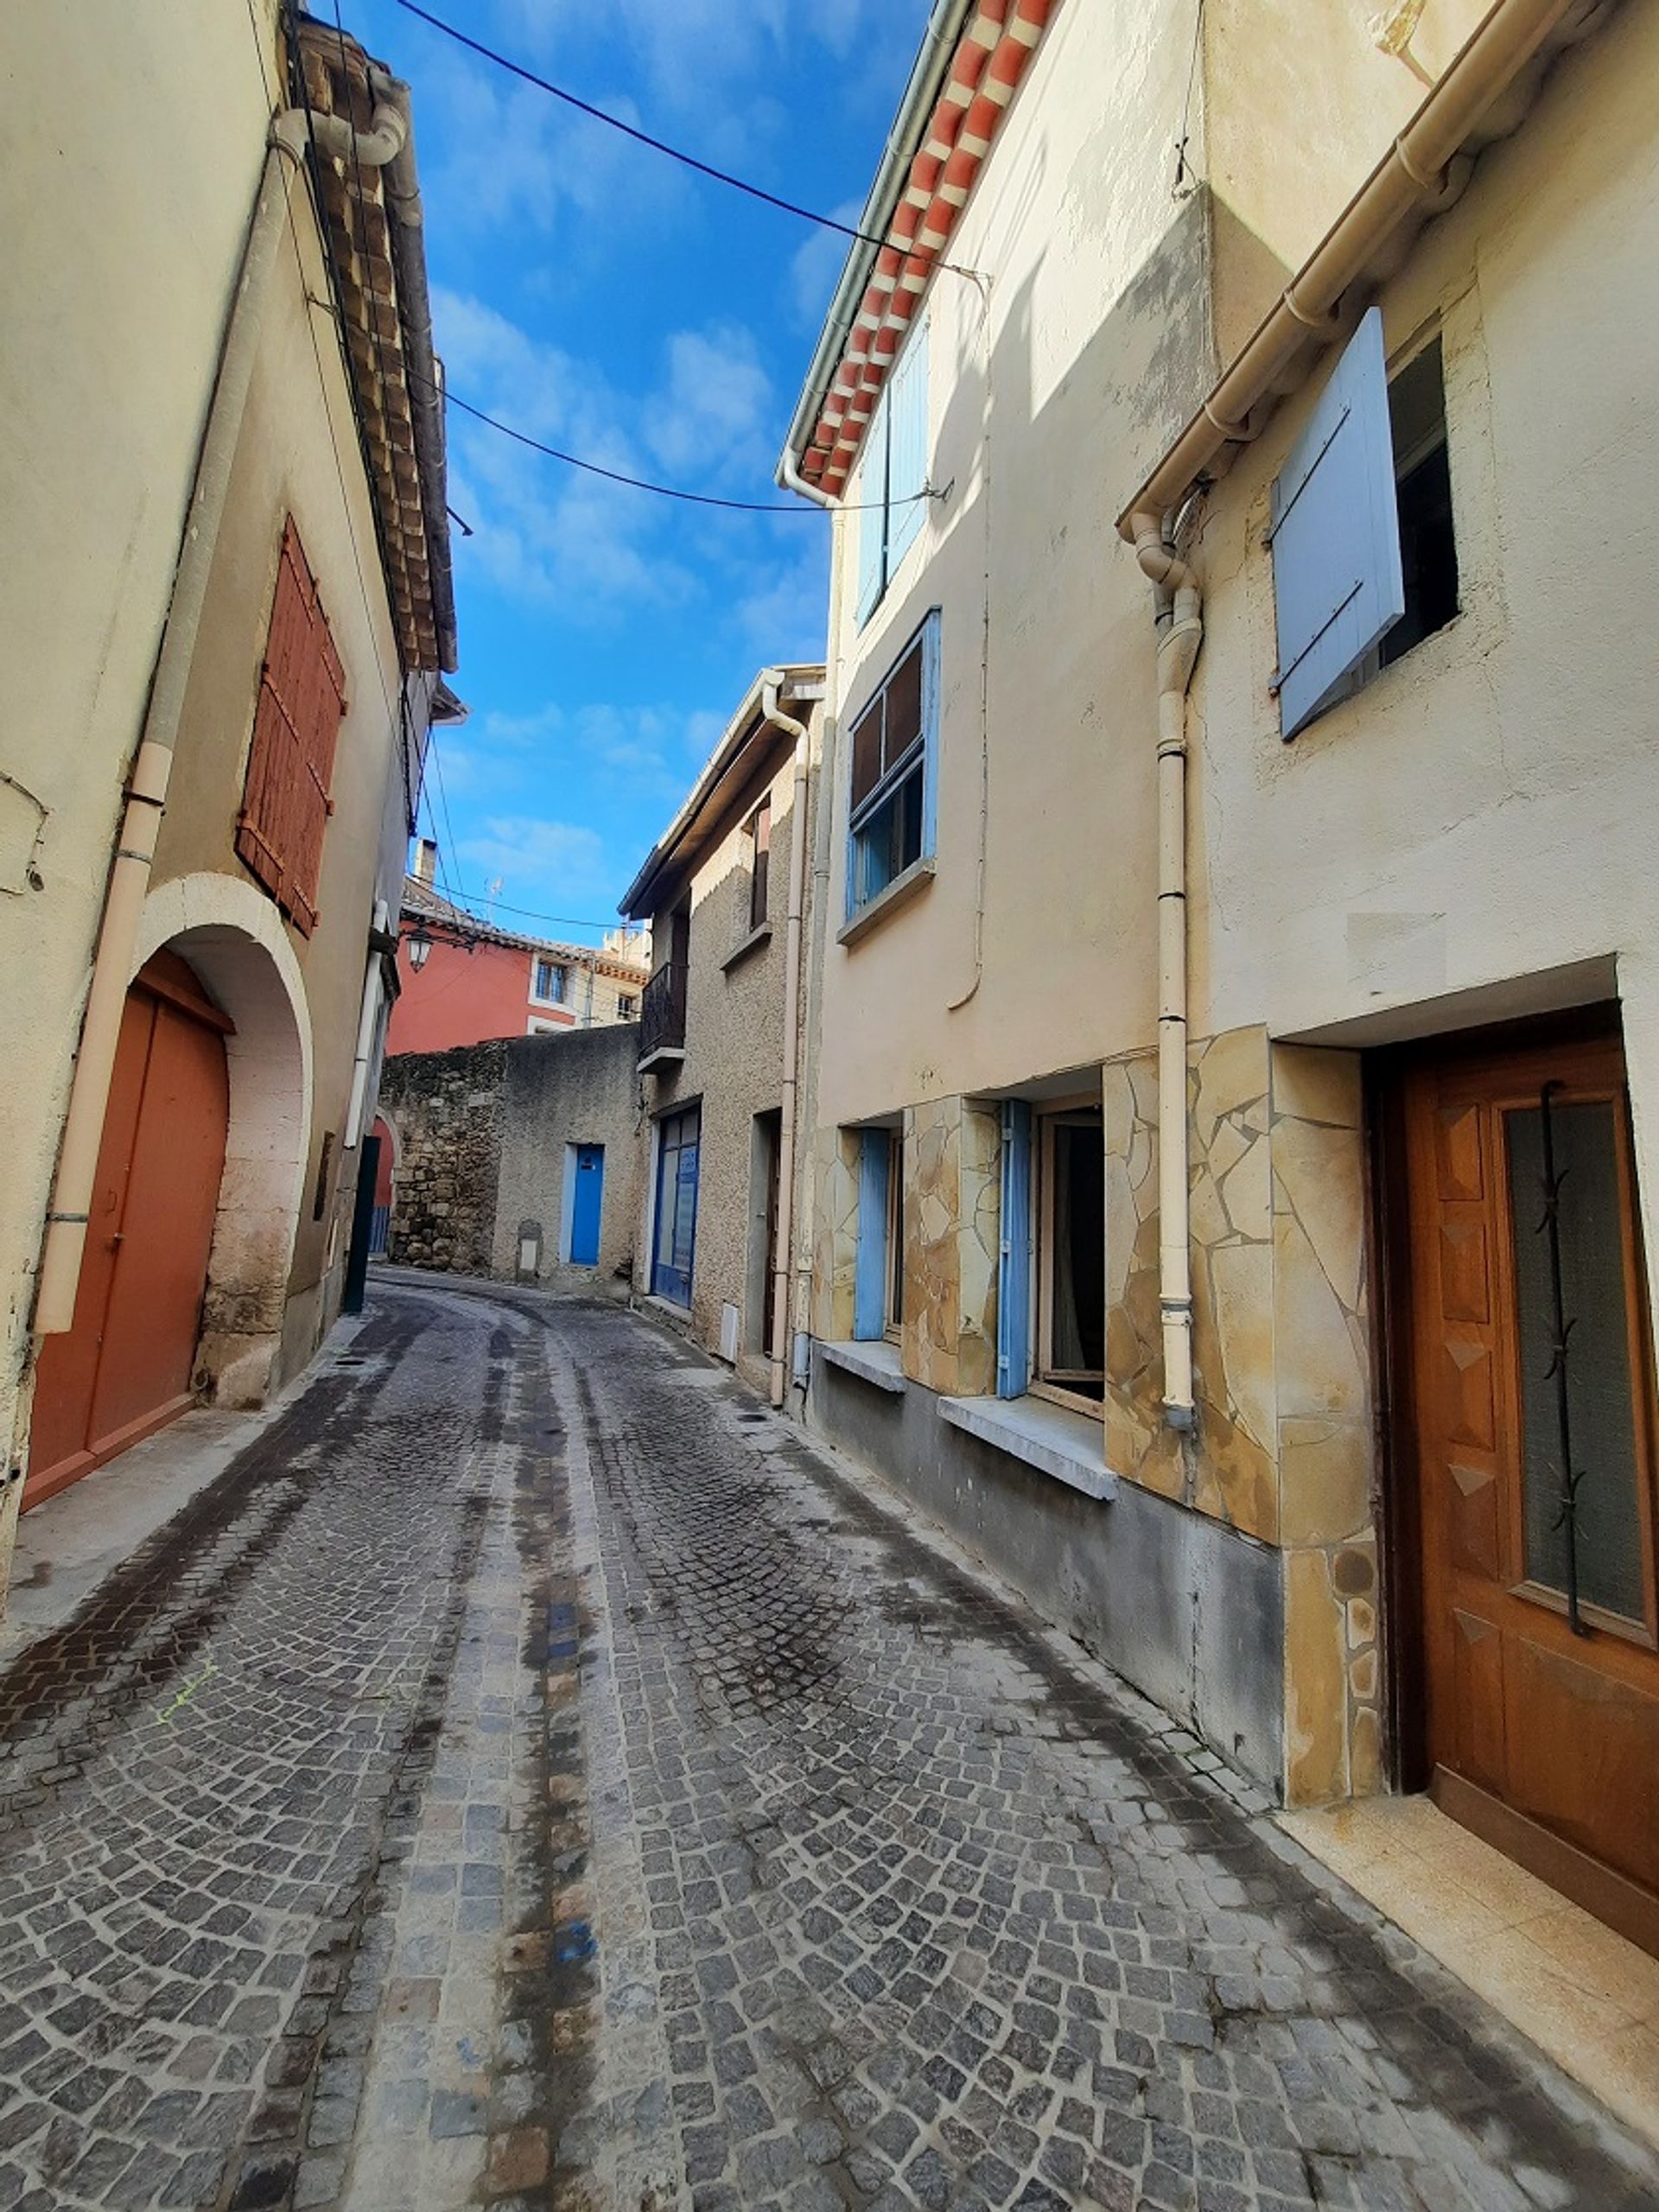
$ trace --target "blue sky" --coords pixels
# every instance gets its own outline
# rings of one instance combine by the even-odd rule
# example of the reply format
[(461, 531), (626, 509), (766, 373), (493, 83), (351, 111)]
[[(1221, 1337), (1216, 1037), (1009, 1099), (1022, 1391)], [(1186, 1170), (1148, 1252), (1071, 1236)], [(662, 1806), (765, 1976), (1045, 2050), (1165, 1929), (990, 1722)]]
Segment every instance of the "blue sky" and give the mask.
[[(771, 474), (847, 243), (669, 162), (473, 56), (388, 0), (346, 0), (346, 26), (412, 86), (438, 343), (454, 393), (545, 440), (622, 470), (728, 497), (777, 498)], [(761, 665), (823, 653), (829, 522), (819, 512), (750, 518), (685, 508), (576, 474), (451, 411), (450, 500), (476, 535), (454, 537), (461, 666), (454, 683), (473, 710), (467, 726), (441, 737), (442, 780), (427, 779), (448, 885), (476, 903), (499, 879), (500, 905), (603, 923)], [(927, 16), (927, 0), (429, 0), (433, 12), (597, 105), (791, 200), (855, 221)]]

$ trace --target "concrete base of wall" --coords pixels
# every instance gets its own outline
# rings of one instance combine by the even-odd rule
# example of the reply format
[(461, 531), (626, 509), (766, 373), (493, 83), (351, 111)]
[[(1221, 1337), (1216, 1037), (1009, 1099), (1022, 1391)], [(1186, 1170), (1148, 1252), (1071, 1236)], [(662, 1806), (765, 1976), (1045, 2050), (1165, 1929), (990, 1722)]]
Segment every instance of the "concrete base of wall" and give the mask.
[(1282, 1788), (1284, 1606), (1279, 1553), (1126, 1481), (1111, 1501), (1090, 1499), (941, 1418), (938, 1397), (912, 1381), (894, 1395), (815, 1357), (806, 1424), (842, 1452), (875, 1469), (1020, 1591), (1037, 1611), (1208, 1742), (1219, 1755), (1280, 1796)]

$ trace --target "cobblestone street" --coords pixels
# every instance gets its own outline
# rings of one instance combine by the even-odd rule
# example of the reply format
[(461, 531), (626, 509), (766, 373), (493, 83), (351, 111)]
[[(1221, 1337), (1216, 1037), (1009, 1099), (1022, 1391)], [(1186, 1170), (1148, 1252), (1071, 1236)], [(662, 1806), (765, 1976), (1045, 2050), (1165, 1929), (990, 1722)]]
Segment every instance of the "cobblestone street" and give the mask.
[(4, 1722), (0, 2014), (0, 2207), (568, 2207), (604, 2212), (862, 2207), (1364, 2208), (1629, 2212), (1659, 2202), (1659, 2162), (1281, 1831), (1261, 1803), (1160, 1715), (1072, 1656), (896, 1509), (679, 1343), (617, 1310), (398, 1279), (378, 1287), (367, 1326), (322, 1360), (316, 1382), (65, 1625), (37, 1638), (0, 1680)]

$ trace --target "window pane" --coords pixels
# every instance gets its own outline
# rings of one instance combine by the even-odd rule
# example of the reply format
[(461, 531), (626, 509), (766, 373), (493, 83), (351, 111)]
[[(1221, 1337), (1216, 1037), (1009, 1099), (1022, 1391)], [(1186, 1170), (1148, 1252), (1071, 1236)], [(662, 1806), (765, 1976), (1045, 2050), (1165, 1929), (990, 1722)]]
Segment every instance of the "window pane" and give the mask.
[(689, 1273), (691, 1267), (696, 1207), (699, 1147), (695, 1140), (683, 1146), (677, 1159), (672, 1263), (681, 1272)]
[(1048, 1275), (1051, 1300), (1050, 1357), (1052, 1372), (1090, 1396), (1102, 1395), (1104, 1362), (1104, 1173), (1102, 1132), (1098, 1122), (1056, 1122), (1052, 1129), (1052, 1194)]
[[(1556, 1105), (1551, 1114), (1559, 1209), (1562, 1314), (1571, 1325), (1566, 1365), (1566, 1406), (1573, 1470), (1583, 1473), (1575, 1506), (1580, 1599), (1629, 1619), (1643, 1618), (1644, 1587), (1625, 1277), (1616, 1104), (1599, 1102)], [(1534, 1108), (1506, 1114), (1521, 1377), (1527, 1569), (1530, 1579), (1558, 1592), (1567, 1589), (1567, 1532), (1560, 1519), (1562, 1498), (1560, 1382), (1555, 1372), (1556, 1317), (1545, 1204), (1541, 1111)]]
[(862, 906), (920, 857), (922, 839), (922, 806), (923, 763), (918, 758), (912, 770), (874, 810), (855, 838), (856, 903)]
[(882, 771), (882, 698), (879, 696), (854, 727), (851, 803), (855, 810), (871, 792), (880, 780)]
[(919, 638), (893, 673), (886, 688), (887, 721), (884, 766), (891, 768), (922, 735), (923, 685), (923, 648)]

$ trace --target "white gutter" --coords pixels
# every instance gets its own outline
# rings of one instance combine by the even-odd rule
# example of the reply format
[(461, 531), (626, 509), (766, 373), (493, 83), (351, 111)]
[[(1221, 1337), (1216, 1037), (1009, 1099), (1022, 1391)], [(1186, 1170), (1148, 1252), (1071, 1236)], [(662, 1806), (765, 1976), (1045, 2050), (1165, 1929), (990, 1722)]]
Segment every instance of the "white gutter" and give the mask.
[(1291, 365), (1341, 334), (1336, 316), (1344, 294), (1361, 277), (1391, 268), (1401, 250), (1400, 236), (1452, 204), (1468, 183), (1473, 150), (1518, 127), (1543, 72), (1558, 49), (1587, 35), (1607, 10), (1609, 0), (1497, 0), (1325, 238), (1314, 250), (1118, 520), (1119, 535), (1139, 546), (1145, 518), (1173, 512), (1199, 479), (1224, 473), (1236, 448), (1257, 435), (1275, 401), (1299, 381)]
[(775, 1237), (770, 1340), (769, 1398), (773, 1407), (782, 1407), (785, 1395), (789, 1349), (791, 1265), (799, 1090), (801, 963), (806, 865), (809, 734), (807, 723), (783, 713), (779, 701), (785, 671), (770, 669), (763, 678), (762, 712), (765, 725), (794, 737), (794, 746), (787, 915), (785, 933), (783, 1060), (779, 1164), (779, 1214)]
[(858, 316), (880, 246), (868, 241), (887, 238), (908, 179), (910, 166), (963, 30), (974, 12), (976, 0), (935, 0), (927, 27), (887, 138), (880, 166), (855, 227), (864, 235), (852, 242), (797, 406), (774, 479), (782, 488), (795, 491), (827, 508), (836, 502), (799, 475), (798, 463), (815, 429), (825, 395)]
[[(354, 1150), (359, 1140), (377, 1026), (384, 995), (380, 953), (372, 948), (366, 969), (342, 1151)], [(372, 938), (384, 936), (387, 929), (389, 915), (386, 900), (377, 899), (373, 910)]]
[(1188, 1008), (1187, 1004), (1186, 697), (1203, 632), (1200, 589), (1196, 574), (1166, 543), (1161, 517), (1137, 516), (1136, 556), (1157, 591), (1159, 877), (1158, 1141), (1159, 1145), (1160, 1300), (1163, 1355), (1165, 1420), (1173, 1429), (1189, 1430), (1193, 1423), (1192, 1300), (1190, 1253), (1190, 1140), (1187, 1111)]
[[(72, 1328), (97, 1166), (123, 1013), (191, 670), (257, 355), (261, 324), (289, 208), (289, 187), (303, 158), (308, 124), (304, 112), (289, 109), (274, 118), (205, 427), (163, 633), (111, 869), (41, 1252), (33, 1331), (38, 1336), (65, 1333)], [(368, 134), (357, 134), (340, 118), (317, 118), (317, 143), (373, 166), (389, 160), (404, 141), (396, 113), (381, 108)]]

